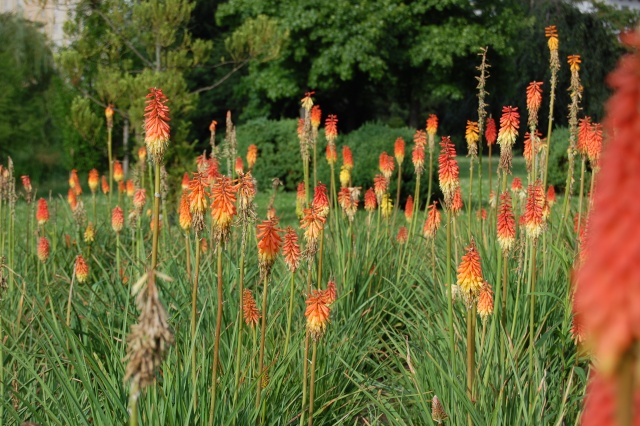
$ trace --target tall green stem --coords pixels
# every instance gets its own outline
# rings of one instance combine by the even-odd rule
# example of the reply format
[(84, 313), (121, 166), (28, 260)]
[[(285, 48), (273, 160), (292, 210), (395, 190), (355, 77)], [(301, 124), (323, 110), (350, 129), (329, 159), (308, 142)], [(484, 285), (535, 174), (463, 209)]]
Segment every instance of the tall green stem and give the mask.
[(261, 383), (263, 379), (264, 369), (264, 350), (266, 333), (267, 313), (267, 306), (268, 284), (268, 274), (265, 274), (264, 281), (263, 295), (262, 306), (262, 315), (260, 343), (259, 366), (259, 376), (260, 383), (257, 384), (256, 389), (256, 408), (260, 407), (261, 392), (262, 388)]
[(130, 413), (129, 420), (129, 426), (138, 426), (138, 408), (139, 390), (137, 385), (133, 384), (131, 386), (129, 400), (129, 409)]
[[(303, 361), (303, 370), (302, 393), (302, 405), (301, 410), (300, 421), (299, 426), (304, 426), (306, 399), (308, 371), (308, 360), (309, 342), (310, 336), (307, 328), (305, 335), (305, 341)], [(307, 274), (307, 294), (311, 294), (311, 262), (309, 262)]]
[(286, 356), (288, 354), (288, 350), (290, 339), (290, 334), (292, 318), (293, 307), (294, 303), (295, 283), (295, 270), (291, 274), (291, 281), (290, 290), (289, 307), (287, 317), (287, 328), (285, 342), (284, 355)]
[(400, 211), (400, 201), (401, 179), (401, 175), (402, 165), (401, 162), (398, 166), (397, 188), (396, 192), (395, 211), (394, 209), (393, 223), (395, 224), (397, 213), (399, 209)]
[(217, 369), (219, 354), (219, 347), (221, 328), (223, 304), (223, 291), (222, 268), (222, 259), (223, 243), (218, 241), (217, 254), (217, 310), (215, 331), (214, 354), (212, 369), (211, 402), (209, 416), (209, 426), (213, 425), (216, 403), (217, 373)]
[(529, 333), (529, 387), (530, 385), (529, 394), (529, 406), (531, 412), (534, 396), (533, 386), (534, 384), (534, 364), (535, 326), (535, 297), (536, 275), (536, 240), (532, 240), (531, 245), (530, 268), (529, 272), (530, 294), (530, 310)]
[(309, 411), (308, 426), (313, 426), (314, 403), (315, 381), (315, 373), (317, 350), (317, 343), (315, 340), (313, 343), (312, 355), (310, 384), (309, 399)]
[(241, 367), (240, 369), (242, 355), (243, 321), (244, 317), (243, 310), (244, 306), (243, 302), (244, 284), (244, 277), (245, 269), (244, 271), (247, 228), (246, 222), (243, 223), (241, 242), (241, 250), (239, 270), (239, 302), (238, 325), (237, 345), (236, 354), (236, 366), (234, 388), (234, 406), (236, 405), (240, 382), (239, 382)]
[(155, 162), (155, 186), (154, 195), (153, 224), (152, 254), (151, 270), (155, 272), (157, 264), (158, 245), (159, 227), (160, 201), (160, 168), (159, 163)]
[(585, 173), (586, 164), (586, 160), (583, 155), (581, 163), (581, 171), (579, 199), (578, 219), (577, 228), (578, 237), (581, 231), (582, 217), (583, 200)]
[(196, 384), (196, 360), (195, 345), (196, 335), (197, 301), (200, 263), (201, 239), (198, 233), (196, 233), (195, 244), (195, 267), (192, 286), (192, 299), (191, 322), (191, 342), (193, 346), (191, 361), (192, 377), (194, 392), (195, 394)]
[[(451, 236), (452, 230), (452, 216), (451, 211), (447, 208), (447, 246), (446, 269), (446, 279), (448, 302), (448, 320), (449, 336), (450, 352), (452, 367), (452, 372), (454, 375), (456, 370), (455, 351), (454, 329), (453, 324), (453, 307), (452, 288), (451, 265), (451, 250), (452, 240)], [(450, 402), (453, 404), (453, 397)]]
[(468, 210), (468, 239), (471, 240), (471, 235), (472, 207), (473, 184), (473, 167), (474, 159), (472, 156), (470, 159), (470, 165), (469, 186), (470, 184), (469, 199), (467, 208)]
[[(473, 389), (475, 369), (475, 316), (476, 308), (474, 304), (471, 308), (467, 309), (467, 382), (467, 393), (470, 403), (473, 403)], [(470, 414), (468, 416), (468, 422), (469, 426), (473, 425)]]

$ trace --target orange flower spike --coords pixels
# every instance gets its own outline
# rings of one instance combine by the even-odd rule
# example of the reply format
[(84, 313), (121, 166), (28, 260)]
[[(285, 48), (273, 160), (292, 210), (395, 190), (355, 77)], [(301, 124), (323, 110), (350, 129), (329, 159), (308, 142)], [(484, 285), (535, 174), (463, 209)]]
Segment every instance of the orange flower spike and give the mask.
[(147, 151), (146, 146), (141, 146), (138, 150), (137, 154), (140, 162), (144, 162), (146, 159), (147, 155)]
[(126, 183), (126, 188), (127, 196), (132, 197), (134, 197), (133, 196), (135, 192), (135, 186), (133, 180), (129, 179)]
[(311, 92), (307, 92), (306, 91), (305, 96), (301, 101), (301, 105), (307, 112), (308, 113), (312, 108), (313, 104), (312, 95), (316, 94), (312, 91)]
[(190, 180), (188, 188), (190, 192), (189, 198), (190, 202), (190, 209), (192, 213), (199, 213), (201, 214), (205, 212), (207, 208), (207, 194), (206, 189), (208, 188), (206, 175), (203, 173), (194, 173), (192, 179)]
[(588, 141), (587, 152), (590, 163), (592, 168), (597, 169), (599, 165), (600, 154), (602, 150), (603, 139), (603, 135), (602, 126), (600, 123), (594, 123), (592, 127), (592, 132), (591, 136)]
[(383, 175), (379, 174), (377, 174), (374, 178), (374, 189), (378, 203), (380, 203), (382, 197), (387, 190), (387, 181)]
[(460, 213), (463, 207), (463, 201), (460, 187), (458, 186), (454, 194), (450, 209), (451, 213), (456, 216)]
[(408, 238), (408, 232), (407, 227), (403, 226), (399, 228), (398, 233), (396, 237), (396, 241), (401, 245), (403, 245), (407, 242)]
[(70, 188), (73, 189), (74, 189), (75, 186), (77, 181), (78, 181), (77, 172), (75, 169), (72, 169), (70, 173), (68, 183)]
[(38, 259), (42, 262), (46, 262), (49, 257), (50, 253), (50, 245), (48, 239), (45, 237), (40, 237), (38, 241), (37, 251), (37, 255)]
[(100, 179), (98, 170), (94, 168), (94, 169), (90, 170), (88, 180), (88, 184), (92, 194), (96, 193), (100, 184)]
[(298, 121), (297, 132), (298, 138), (302, 140), (304, 135), (304, 126), (305, 122), (304, 118), (299, 118)]
[(301, 256), (301, 252), (300, 247), (298, 243), (298, 236), (296, 232), (293, 228), (289, 226), (285, 230), (284, 240), (283, 247), (283, 254), (284, 260), (288, 268), (292, 273), (296, 271), (299, 266)]
[(466, 249), (466, 253), (462, 258), (461, 262), (457, 270), (457, 284), (463, 292), (472, 297), (476, 296), (482, 287), (484, 282), (481, 265), (481, 260), (474, 241), (472, 240), (470, 245)]
[(331, 144), (335, 143), (336, 137), (337, 139), (338, 133), (337, 126), (338, 120), (336, 115), (328, 115), (325, 124), (325, 137)]
[(125, 193), (126, 191), (126, 186), (124, 182), (125, 181), (121, 181), (119, 182), (118, 183), (118, 192), (121, 193)]
[(43, 225), (47, 223), (50, 217), (49, 212), (48, 205), (46, 199), (40, 198), (38, 202), (36, 213), (36, 218), (38, 225)]
[(545, 28), (545, 35), (548, 39), (548, 45), (549, 49), (553, 51), (557, 51), (559, 46), (557, 29), (555, 25), (552, 25)]
[(319, 238), (321, 230), (323, 229), (326, 220), (324, 216), (319, 215), (315, 208), (308, 208), (304, 209), (300, 227), (305, 230), (304, 237), (306, 242), (310, 242)]
[(146, 189), (138, 188), (135, 192), (133, 198), (133, 204), (136, 210), (140, 213), (141, 213), (146, 203)]
[(337, 300), (337, 288), (334, 280), (332, 279), (331, 278), (327, 285), (327, 289), (324, 292), (325, 299), (325, 303), (330, 306), (332, 304)]
[(443, 136), (440, 144), (441, 146), (441, 151), (439, 157), (439, 184), (445, 198), (445, 204), (449, 209), (456, 189), (459, 185), (459, 168), (456, 159), (456, 153), (455, 148), (449, 137)]
[(486, 122), (485, 137), (486, 140), (488, 145), (492, 145), (495, 144), (497, 137), (497, 130), (495, 120), (491, 117), (489, 117)]
[(588, 154), (588, 148), (592, 134), (592, 130), (591, 117), (587, 116), (579, 120), (578, 129), (577, 149), (580, 154), (585, 158)]
[(70, 188), (68, 192), (68, 197), (67, 199), (72, 211), (75, 211), (77, 207), (77, 196), (75, 191), (71, 188)]
[(555, 188), (553, 185), (549, 185), (547, 192), (547, 202), (549, 206), (549, 207), (553, 207), (556, 201), (556, 195)]
[(405, 155), (405, 142), (403, 138), (399, 137), (400, 138), (397, 138), (394, 144), (394, 155), (397, 162), (400, 166), (403, 163)]
[(317, 211), (319, 215), (325, 218), (328, 216), (329, 210), (329, 201), (328, 199), (326, 185), (318, 183), (315, 189), (312, 203), (312, 207)]
[(105, 109), (105, 116), (108, 130), (113, 128), (113, 119), (114, 111), (113, 104), (108, 104), (106, 108)]
[(189, 187), (189, 183), (190, 181), (188, 172), (184, 172), (183, 177), (181, 183), (181, 189), (183, 192), (187, 190)]
[(405, 211), (404, 209), (406, 221), (410, 224), (412, 221), (414, 205), (413, 196), (409, 195), (406, 202), (405, 207)]
[(441, 222), (441, 215), (439, 211), (436, 206), (435, 200), (428, 208), (428, 215), (423, 228), (423, 234), (425, 238), (430, 239), (435, 238), (436, 234)]
[(392, 157), (385, 152), (381, 152), (379, 159), (379, 168), (380, 172), (384, 175), (385, 179), (389, 180), (391, 177), (395, 168), (395, 164)]
[(31, 182), (29, 176), (25, 175), (21, 176), (22, 185), (26, 193), (29, 194), (32, 192), (32, 187)]
[(319, 105), (314, 105), (311, 109), (311, 123), (313, 128), (317, 131), (321, 123), (321, 121), (322, 113), (320, 108)]
[(523, 185), (521, 179), (517, 177), (514, 177), (512, 181), (511, 190), (512, 192), (516, 193), (520, 193), (523, 189)]
[(511, 203), (511, 198), (509, 193), (506, 191), (500, 195), (500, 202), (498, 210), (497, 223), (497, 239), (501, 249), (505, 253), (509, 253), (513, 248), (515, 243), (516, 237), (515, 219)]
[(424, 146), (416, 144), (412, 152), (412, 160), (414, 167), (416, 175), (420, 175), (424, 172), (425, 157), (425, 153)]
[(542, 90), (540, 86), (544, 83), (540, 82), (532, 81), (529, 85), (526, 90), (526, 101), (528, 113), (528, 126), (536, 126), (537, 122), (538, 112), (542, 102)]
[(280, 236), (281, 230), (277, 227), (278, 219), (274, 217), (273, 219), (265, 220), (257, 226), (258, 253), (261, 275), (263, 277), (269, 274), (282, 245), (282, 237)]
[(518, 109), (517, 107), (505, 106), (502, 110), (502, 115), (500, 121), (500, 128), (497, 139), (498, 144), (504, 149), (506, 148), (510, 148), (515, 144), (516, 136), (517, 138), (520, 123)]
[(113, 172), (113, 179), (118, 183), (122, 182), (124, 179), (124, 173), (122, 165), (120, 161), (116, 160), (114, 161)]
[(82, 255), (78, 255), (75, 260), (75, 276), (77, 281), (81, 284), (87, 281), (89, 274), (89, 269)]
[(545, 198), (544, 191), (541, 185), (540, 181), (536, 181), (533, 185), (529, 185), (527, 192), (527, 199), (524, 213), (520, 219), (520, 224), (524, 227), (527, 237), (533, 239), (537, 239), (542, 233), (544, 223), (543, 212)]
[(342, 154), (343, 158), (343, 167), (345, 167), (348, 171), (352, 170), (354, 165), (352, 153), (351, 149), (347, 146), (343, 146)]
[[(640, 200), (637, 196), (637, 184), (640, 180), (640, 156), (638, 150), (638, 133), (640, 94), (638, 90), (640, 86), (640, 34), (636, 31), (621, 35), (622, 42), (633, 50), (621, 58), (615, 70), (607, 78), (607, 82), (614, 92), (607, 103), (604, 125), (608, 139), (600, 161), (600, 170), (597, 174), (585, 248), (585, 259), (575, 275), (576, 292), (574, 301), (577, 313), (582, 315), (585, 332), (593, 350), (593, 357), (598, 360), (598, 370), (606, 377), (616, 373), (624, 359), (634, 353), (640, 339), (640, 269), (637, 264), (640, 251), (640, 223), (638, 219)], [(599, 408), (587, 405), (583, 418), (597, 417)], [(637, 362), (632, 368), (637, 369)]]
[(123, 209), (118, 206), (116, 206), (112, 211), (112, 221), (111, 219), (112, 228), (114, 232), (119, 233), (123, 230), (124, 224), (124, 214)]
[(247, 165), (250, 170), (253, 169), (254, 166), (257, 160), (258, 151), (258, 147), (254, 144), (250, 144), (248, 148), (247, 153), (246, 160), (247, 158)]
[(335, 145), (331, 144), (328, 144), (326, 148), (326, 157), (327, 163), (331, 166), (335, 165), (337, 161), (337, 153)]
[(524, 145), (523, 156), (525, 159), (527, 170), (530, 171), (531, 169), (534, 156), (534, 150), (537, 152), (540, 144), (541, 133), (536, 129), (535, 132), (534, 140), (533, 142), (529, 132), (525, 132), (524, 139)]
[(425, 147), (427, 143), (427, 133), (423, 130), (419, 129), (415, 131), (414, 138), (414, 143), (415, 145)]
[(152, 157), (155, 163), (159, 163), (164, 155), (170, 138), (169, 113), (169, 109), (166, 104), (168, 101), (167, 97), (163, 94), (162, 89), (150, 88), (149, 93), (146, 97), (147, 98), (144, 117), (145, 117), (145, 140), (147, 151)]
[(428, 138), (429, 152), (433, 152), (435, 148), (435, 138), (438, 128), (438, 117), (434, 114), (430, 114), (426, 122), (426, 127)]
[(377, 203), (376, 194), (373, 188), (369, 188), (365, 193), (364, 200), (364, 207), (366, 211), (370, 212), (375, 211), (377, 207)]
[(305, 313), (307, 329), (314, 341), (318, 341), (324, 334), (329, 320), (330, 312), (330, 308), (326, 302), (326, 297), (324, 292), (313, 290), (312, 293), (305, 302), (307, 306)]
[(235, 161), (235, 171), (236, 175), (240, 175), (243, 174), (244, 170), (244, 168), (243, 161), (241, 157), (237, 157)]
[(106, 177), (106, 176), (103, 175), (101, 181), (101, 189), (104, 195), (108, 194), (110, 191), (110, 189), (108, 181)]
[(183, 192), (180, 200), (179, 209), (179, 221), (180, 227), (184, 230), (182, 231), (188, 232), (192, 225), (192, 217), (189, 204), (189, 197), (187, 192)]
[(581, 60), (580, 55), (569, 55), (567, 59), (567, 61), (570, 66), (570, 70), (572, 73), (577, 72), (580, 70), (580, 66)]
[(215, 133), (216, 132), (217, 124), (218, 124), (216, 120), (212, 120), (209, 126), (209, 129), (211, 133)]
[(210, 185), (216, 179), (220, 177), (219, 166), (218, 162), (216, 158), (210, 158), (207, 163), (207, 175)]
[(477, 312), (483, 320), (493, 313), (494, 304), (493, 297), (493, 292), (490, 284), (485, 281), (481, 289), (478, 297), (477, 306)]
[(478, 124), (479, 123), (467, 120), (467, 123), (465, 133), (465, 139), (467, 143), (469, 154), (473, 156), (477, 156), (477, 146), (479, 139), (479, 131)]
[(216, 234), (219, 241), (225, 237), (231, 224), (233, 218), (237, 212), (235, 204), (237, 199), (236, 196), (237, 186), (232, 179), (226, 176), (220, 176), (214, 180), (211, 189), (211, 196), (213, 200), (211, 206), (211, 213), (213, 220), (214, 233)]
[(199, 172), (205, 172), (209, 164), (205, 153), (202, 154), (196, 157), (196, 161), (197, 171)]
[(246, 288), (243, 291), (243, 314), (245, 323), (250, 327), (254, 328), (258, 325), (260, 317), (261, 317), (255, 301), (250, 290)]

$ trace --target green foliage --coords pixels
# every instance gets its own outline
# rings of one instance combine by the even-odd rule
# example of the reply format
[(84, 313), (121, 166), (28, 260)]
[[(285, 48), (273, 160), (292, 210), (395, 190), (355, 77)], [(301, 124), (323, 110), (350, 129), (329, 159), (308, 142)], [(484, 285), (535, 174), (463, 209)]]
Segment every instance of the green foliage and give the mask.
[(568, 164), (568, 157), (567, 152), (569, 137), (569, 130), (565, 126), (553, 129), (549, 155), (548, 178), (548, 184), (555, 186), (556, 191), (564, 191), (566, 184)]

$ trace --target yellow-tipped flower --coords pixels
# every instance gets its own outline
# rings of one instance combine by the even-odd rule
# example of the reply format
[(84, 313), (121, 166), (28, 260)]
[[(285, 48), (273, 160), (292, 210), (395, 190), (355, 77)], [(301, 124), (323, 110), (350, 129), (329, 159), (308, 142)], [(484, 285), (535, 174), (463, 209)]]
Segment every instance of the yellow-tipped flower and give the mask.
[(97, 191), (100, 183), (100, 179), (98, 170), (94, 168), (94, 169), (90, 170), (88, 180), (88, 184), (92, 194), (95, 194)]
[(403, 163), (405, 155), (405, 142), (403, 138), (399, 137), (395, 140), (394, 147), (394, 155), (397, 162), (400, 166)]
[(84, 239), (85, 243), (90, 244), (94, 242), (95, 238), (95, 229), (92, 223), (89, 223), (86, 228), (84, 234)]
[(286, 264), (288, 268), (291, 272), (295, 272), (299, 266), (301, 254), (300, 247), (298, 243), (298, 236), (295, 230), (291, 227), (287, 227), (285, 231), (284, 241), (283, 248), (283, 256)]
[(559, 46), (558, 35), (557, 30), (555, 25), (552, 25), (545, 28), (545, 35), (548, 39), (548, 46), (551, 51), (557, 51)]
[(124, 178), (124, 173), (122, 165), (120, 161), (116, 160), (114, 161), (113, 170), (113, 179), (118, 183), (123, 182)]
[(233, 218), (237, 212), (235, 204), (236, 200), (237, 184), (230, 178), (226, 176), (221, 176), (213, 180), (211, 191), (213, 201), (211, 205), (211, 212), (213, 220), (214, 235), (218, 241), (225, 241), (230, 226)]
[(465, 135), (466, 143), (467, 141), (468, 152), (470, 156), (475, 157), (477, 156), (478, 149), (479, 133), (478, 123), (476, 122), (467, 120)]
[(38, 259), (42, 262), (46, 262), (50, 254), (50, 245), (48, 239), (45, 237), (40, 237), (38, 241), (37, 251), (37, 255)]
[(340, 172), (339, 177), (340, 183), (342, 188), (349, 186), (349, 183), (351, 179), (351, 174), (350, 170), (343, 165)]
[(110, 189), (108, 181), (106, 177), (106, 176), (103, 175), (101, 181), (101, 189), (103, 193), (105, 195), (109, 193)]
[(89, 276), (89, 268), (84, 259), (81, 255), (77, 255), (75, 262), (75, 276), (77, 281), (82, 284), (82, 283), (86, 282)]
[(330, 308), (326, 301), (326, 296), (323, 291), (313, 290), (311, 294), (306, 301), (307, 307), (305, 313), (307, 329), (314, 341), (318, 341), (324, 334), (329, 320), (330, 312)]
[(570, 66), (570, 70), (573, 74), (573, 72), (577, 72), (580, 70), (580, 66), (581, 60), (580, 55), (569, 55), (567, 61)]
[(244, 319), (246, 324), (254, 328), (259, 324), (260, 314), (258, 310), (257, 305), (252, 295), (251, 290), (245, 288), (243, 291), (243, 313)]
[(301, 221), (300, 227), (305, 230), (304, 237), (306, 242), (309, 243), (314, 241), (318, 239), (323, 228), (326, 220), (324, 216), (320, 215), (316, 208), (308, 208), (303, 211), (304, 216)]
[(484, 320), (493, 313), (494, 306), (493, 299), (493, 292), (490, 284), (485, 281), (481, 289), (478, 297), (477, 306), (477, 312), (481, 317)]
[(144, 162), (146, 159), (147, 155), (147, 151), (146, 146), (141, 146), (138, 150), (137, 154), (140, 162)]
[(258, 151), (258, 147), (254, 144), (250, 144), (247, 150), (247, 155), (246, 157), (247, 161), (247, 165), (249, 169), (253, 169), (254, 166), (257, 160)]
[(449, 137), (443, 136), (441, 143), (441, 150), (438, 161), (439, 161), (439, 184), (444, 196), (447, 209), (450, 209), (456, 189), (459, 187), (459, 169), (457, 161), (455, 148)]
[(113, 105), (109, 103), (105, 109), (105, 116), (108, 130), (113, 128), (113, 118), (114, 112)]
[(207, 191), (206, 193), (208, 177), (207, 177), (206, 172), (198, 172), (193, 174), (193, 176), (189, 184), (189, 196), (190, 210), (193, 215), (193, 222), (192, 224), (195, 232), (198, 233), (204, 228), (204, 214), (207, 208)]
[(382, 218), (387, 219), (391, 217), (393, 210), (393, 203), (389, 194), (390, 193), (385, 193), (382, 198), (381, 203), (381, 208)]
[(462, 260), (457, 270), (457, 284), (466, 297), (469, 304), (474, 301), (477, 296), (484, 283), (481, 265), (481, 260), (474, 241), (472, 240), (470, 245), (466, 249), (467, 253), (463, 255)]
[(124, 215), (123, 210), (121, 207), (117, 206), (112, 210), (112, 226), (113, 230), (117, 233), (119, 233), (122, 231), (124, 224)]
[(430, 239), (435, 238), (437, 231), (439, 228), (441, 220), (441, 215), (439, 211), (436, 206), (435, 200), (428, 208), (429, 212), (423, 228), (423, 234), (425, 238)]
[(38, 225), (43, 225), (47, 222), (48, 222), (50, 216), (47, 201), (43, 198), (38, 199), (38, 204), (36, 212), (36, 218)]
[(188, 232), (192, 225), (192, 217), (189, 204), (189, 197), (187, 192), (183, 192), (180, 200), (179, 209), (179, 223), (181, 228), (186, 232)]
[(162, 89), (150, 88), (150, 93), (145, 97), (147, 98), (145, 110), (145, 140), (147, 151), (152, 157), (154, 162), (159, 163), (163, 157), (169, 142), (170, 133), (169, 120), (169, 108), (165, 105), (168, 101), (167, 97), (163, 94)]

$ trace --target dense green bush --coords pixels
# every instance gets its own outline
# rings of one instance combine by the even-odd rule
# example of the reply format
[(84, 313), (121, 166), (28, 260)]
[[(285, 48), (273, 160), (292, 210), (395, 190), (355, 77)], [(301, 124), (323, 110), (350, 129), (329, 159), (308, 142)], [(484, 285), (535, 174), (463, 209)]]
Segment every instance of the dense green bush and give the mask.
[(566, 184), (566, 177), (568, 166), (568, 161), (567, 152), (569, 137), (569, 130), (565, 127), (560, 127), (553, 130), (551, 139), (549, 156), (548, 179), (548, 184), (555, 186), (556, 191), (564, 191)]

